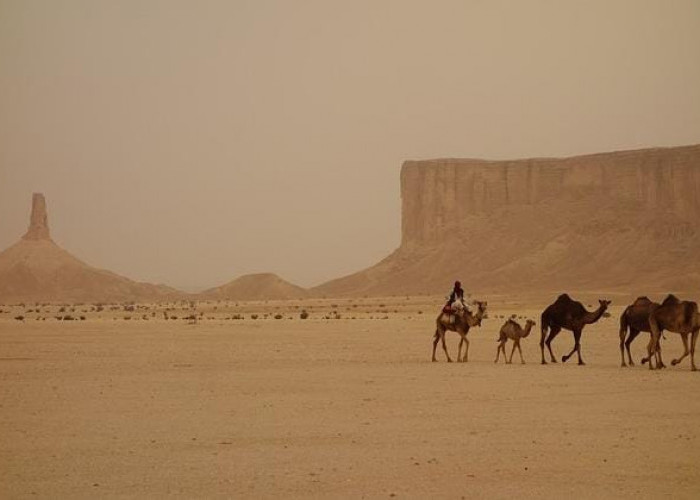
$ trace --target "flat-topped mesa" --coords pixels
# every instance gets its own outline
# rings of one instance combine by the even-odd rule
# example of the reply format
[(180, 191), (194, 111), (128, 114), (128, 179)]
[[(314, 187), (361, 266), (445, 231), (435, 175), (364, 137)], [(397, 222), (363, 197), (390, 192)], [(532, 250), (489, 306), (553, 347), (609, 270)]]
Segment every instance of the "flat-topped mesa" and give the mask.
[(538, 158), (509, 161), (495, 161), (460, 159), (447, 159), (404, 162), (401, 175), (402, 211), (402, 245), (434, 243), (456, 235), (456, 230), (472, 227), (474, 218), (492, 216), (498, 212), (503, 220), (526, 209), (545, 210), (559, 204), (559, 208), (569, 210), (577, 206), (576, 218), (590, 216), (605, 207), (616, 212), (626, 209), (648, 214), (671, 213), (695, 226), (700, 216), (700, 145), (615, 152), (563, 158)]
[(34, 193), (32, 200), (32, 210), (31, 212), (29, 228), (27, 232), (22, 238), (26, 240), (50, 240), (50, 236), (48, 223), (48, 219), (45, 199), (43, 193)]

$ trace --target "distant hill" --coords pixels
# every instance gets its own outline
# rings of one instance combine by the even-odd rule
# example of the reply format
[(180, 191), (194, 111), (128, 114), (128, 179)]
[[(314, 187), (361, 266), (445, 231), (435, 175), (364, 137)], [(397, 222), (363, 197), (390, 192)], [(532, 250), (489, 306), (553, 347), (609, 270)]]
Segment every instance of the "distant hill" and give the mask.
[(596, 154), (567, 158), (542, 158), (508, 161), (496, 161), (451, 159), (404, 162), (401, 174), (402, 215), (402, 242), (398, 249), (373, 267), (310, 289), (314, 296), (446, 293), (455, 279), (460, 279), (468, 291), (516, 292), (520, 291), (615, 290), (636, 294), (675, 291), (699, 292), (700, 288), (700, 145)]
[(23, 302), (107, 302), (167, 300), (178, 297), (183, 294), (170, 287), (137, 282), (108, 271), (92, 267), (78, 259), (60, 247), (50, 238), (46, 205), (43, 195), (38, 193), (33, 196), (32, 212), (29, 229), (20, 241), (0, 253), (0, 303)]
[(305, 289), (288, 282), (284, 280), (275, 274), (269, 273), (261, 273), (259, 274), (251, 274), (242, 276), (224, 285), (207, 290), (200, 294), (200, 298), (222, 300), (283, 300), (303, 298), (308, 294)]

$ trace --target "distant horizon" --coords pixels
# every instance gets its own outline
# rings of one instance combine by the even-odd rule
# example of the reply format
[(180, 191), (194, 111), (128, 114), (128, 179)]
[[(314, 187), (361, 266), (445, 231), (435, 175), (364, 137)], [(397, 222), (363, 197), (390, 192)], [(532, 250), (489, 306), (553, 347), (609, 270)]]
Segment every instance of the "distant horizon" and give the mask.
[[(498, 160), (467, 158), (451, 158), (416, 160), (407, 160), (403, 163), (415, 162), (420, 163), (460, 162), (460, 161), (488, 163), (507, 163), (523, 161), (565, 161), (569, 159), (582, 158), (630, 153), (646, 153), (660, 150), (697, 149), (700, 144), (688, 144), (679, 146), (661, 147), (647, 147), (643, 148), (592, 153), (563, 157), (534, 157), (530, 158)], [(225, 285), (241, 277), (257, 275), (274, 275), (291, 284), (309, 290), (332, 281), (349, 275), (343, 275), (334, 277), (321, 283), (305, 286), (299, 284), (279, 273), (267, 270), (260, 270), (227, 277), (221, 277), (217, 282), (208, 284), (185, 284), (168, 281), (156, 282), (149, 282), (133, 278), (127, 275), (122, 276), (138, 282), (148, 283), (167, 286), (188, 294), (198, 294), (217, 287)], [(78, 255), (74, 256), (83, 261), (90, 266), (99, 269), (112, 270), (104, 267), (97, 263), (88, 262)], [(49, 217), (49, 231), (52, 225), (52, 219), (50, 207), (50, 200), (46, 201)], [(72, 254), (69, 248), (56, 241), (51, 231), (51, 239), (62, 248)], [(358, 269), (350, 273), (360, 272), (378, 263), (379, 260), (364, 268)], [(0, 248), (0, 253), (6, 249)], [(38, 195), (34, 192), (33, 196)], [(19, 239), (24, 238), (20, 235)]]

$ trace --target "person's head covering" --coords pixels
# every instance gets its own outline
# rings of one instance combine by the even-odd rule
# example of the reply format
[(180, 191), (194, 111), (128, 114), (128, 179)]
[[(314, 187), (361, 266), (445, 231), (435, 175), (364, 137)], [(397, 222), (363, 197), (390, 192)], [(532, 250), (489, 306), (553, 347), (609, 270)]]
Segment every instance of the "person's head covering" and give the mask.
[(457, 288), (461, 288), (461, 282), (459, 281), (455, 281), (454, 287)]

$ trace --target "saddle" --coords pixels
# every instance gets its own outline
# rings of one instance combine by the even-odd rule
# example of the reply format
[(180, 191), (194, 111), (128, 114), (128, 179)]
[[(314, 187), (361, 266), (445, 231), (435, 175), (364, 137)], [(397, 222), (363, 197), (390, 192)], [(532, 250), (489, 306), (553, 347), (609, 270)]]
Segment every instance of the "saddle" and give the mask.
[(443, 307), (442, 312), (442, 313), (446, 315), (449, 323), (450, 324), (454, 325), (456, 321), (456, 311), (448, 304)]

